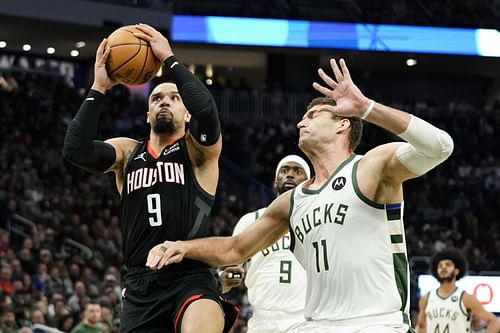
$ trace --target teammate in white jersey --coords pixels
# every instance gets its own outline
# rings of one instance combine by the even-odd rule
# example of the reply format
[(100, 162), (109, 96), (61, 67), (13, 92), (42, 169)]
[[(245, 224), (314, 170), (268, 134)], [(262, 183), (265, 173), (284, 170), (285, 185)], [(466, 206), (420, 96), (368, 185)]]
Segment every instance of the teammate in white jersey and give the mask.
[[(246, 272), (245, 283), (247, 287), (249, 301), (253, 309), (253, 314), (248, 323), (248, 333), (284, 333), (289, 331), (290, 327), (304, 320), (304, 309), (306, 293), (306, 272), (290, 250), (290, 234), (288, 233), (273, 245), (258, 252), (246, 263)], [(294, 188), (299, 184), (310, 178), (310, 170), (306, 161), (298, 155), (288, 155), (278, 163), (275, 174), (274, 187), (279, 195)], [(261, 209), (245, 214), (238, 222), (232, 234), (238, 235), (255, 222), (264, 212), (266, 208)], [(225, 269), (220, 276), (225, 293), (242, 282), (241, 278), (234, 278), (234, 273), (242, 273), (233, 266)]]
[(471, 316), (487, 322), (487, 328), (486, 333), (498, 333), (500, 329), (500, 324), (495, 315), (485, 310), (483, 306), (475, 296), (467, 293), (456, 285), (456, 281), (460, 279), (465, 275), (466, 267), (466, 262), (462, 253), (456, 249), (445, 249), (434, 256), (431, 262), (431, 271), (433, 276), (440, 282), (440, 286), (435, 290), (430, 291), (421, 297), (419, 303), (419, 311), (417, 333), (467, 333), (471, 331)]
[[(202, 238), (185, 242), (165, 242), (151, 248), (146, 264), (149, 268), (158, 269), (168, 264), (181, 261), (184, 257), (203, 261), (216, 267), (241, 262), (274, 243), (289, 230), (292, 237), (291, 249), (307, 271), (306, 321), (293, 328), (289, 332), (384, 333), (405, 333), (411, 330), (409, 319), (409, 271), (403, 225), (403, 182), (424, 174), (447, 159), (453, 151), (453, 141), (447, 133), (415, 116), (375, 102), (365, 97), (352, 80), (344, 60), (340, 59), (340, 67), (332, 58), (331, 63), (335, 80), (320, 69), (319, 74), (327, 87), (314, 82), (313, 87), (327, 97), (313, 100), (298, 126), (300, 132), (299, 147), (309, 158), (314, 168), (315, 177), (293, 190), (286, 192), (274, 201), (259, 220), (240, 234), (232, 237)], [(407, 142), (395, 142), (375, 147), (364, 156), (355, 156), (354, 151), (361, 138), (362, 126), (361, 118), (399, 136)]]

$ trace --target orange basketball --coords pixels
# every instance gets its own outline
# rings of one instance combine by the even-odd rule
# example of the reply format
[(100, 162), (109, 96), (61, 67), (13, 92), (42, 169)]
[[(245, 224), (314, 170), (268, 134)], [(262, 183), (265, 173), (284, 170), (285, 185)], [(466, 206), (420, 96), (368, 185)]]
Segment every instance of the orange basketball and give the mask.
[(131, 85), (139, 85), (151, 80), (161, 67), (161, 61), (155, 57), (148, 42), (138, 38), (133, 35), (134, 32), (142, 32), (134, 26), (130, 25), (119, 28), (109, 35), (108, 40), (108, 45), (111, 49), (106, 65), (107, 72), (110, 77), (120, 83)]

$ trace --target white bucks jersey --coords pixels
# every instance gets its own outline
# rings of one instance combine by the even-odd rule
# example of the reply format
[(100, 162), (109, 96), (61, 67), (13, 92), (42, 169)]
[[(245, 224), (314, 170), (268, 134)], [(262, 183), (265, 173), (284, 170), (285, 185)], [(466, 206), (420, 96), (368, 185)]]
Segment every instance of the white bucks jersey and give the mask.
[(383, 321), (402, 325), (409, 324), (409, 269), (407, 260), (403, 221), (403, 203), (383, 205), (372, 202), (361, 193), (357, 184), (356, 171), (361, 156), (353, 155), (343, 162), (320, 189), (314, 190), (303, 188), (303, 183), (296, 187), (292, 195), (290, 222), (292, 237), (291, 248), (297, 258), (307, 269), (307, 297), (305, 315), (309, 320), (343, 320), (371, 316), (371, 322)]
[(425, 308), (427, 333), (465, 333), (470, 332), (471, 327), (470, 316), (463, 303), (463, 296), (465, 293), (464, 289), (456, 288), (454, 292), (445, 298), (440, 297), (437, 289), (429, 292)]
[[(252, 257), (248, 263), (245, 283), (248, 288), (248, 298), (254, 310), (281, 311), (296, 313), (303, 313), (305, 303), (306, 287), (306, 274), (303, 268), (290, 250), (290, 235), (287, 234), (273, 245), (259, 252)], [(239, 234), (248, 227), (259, 217), (264, 213), (265, 207), (257, 211), (246, 214), (239, 221), (234, 230), (234, 234)]]

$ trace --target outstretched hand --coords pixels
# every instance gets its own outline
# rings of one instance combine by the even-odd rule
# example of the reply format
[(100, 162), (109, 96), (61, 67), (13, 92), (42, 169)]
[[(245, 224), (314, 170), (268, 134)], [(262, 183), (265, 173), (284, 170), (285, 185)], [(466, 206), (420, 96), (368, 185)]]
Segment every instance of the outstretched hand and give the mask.
[(186, 252), (183, 246), (181, 241), (175, 242), (166, 241), (162, 243), (155, 246), (149, 251), (146, 264), (147, 267), (154, 270), (158, 270), (173, 263), (178, 263), (182, 261)]
[(318, 71), (319, 76), (321, 77), (327, 87), (315, 82), (313, 84), (314, 89), (326, 96), (331, 98), (336, 102), (336, 106), (324, 105), (323, 108), (339, 116), (353, 116), (360, 117), (367, 108), (370, 102), (370, 100), (363, 95), (359, 88), (355, 85), (351, 79), (350, 74), (344, 59), (340, 59), (338, 66), (335, 59), (330, 59), (330, 64), (334, 74), (335, 78), (334, 80), (320, 68)]
[(111, 49), (107, 45), (107, 40), (105, 37), (100, 44), (96, 52), (96, 58), (94, 66), (94, 82), (91, 88), (104, 94), (108, 90), (118, 83), (111, 79), (108, 74), (106, 68), (106, 62), (108, 58)]
[(146, 24), (141, 23), (134, 26), (143, 33), (134, 32), (134, 36), (135, 36), (149, 42), (149, 43), (154, 54), (162, 63), (168, 58), (174, 54), (167, 38), (154, 28)]

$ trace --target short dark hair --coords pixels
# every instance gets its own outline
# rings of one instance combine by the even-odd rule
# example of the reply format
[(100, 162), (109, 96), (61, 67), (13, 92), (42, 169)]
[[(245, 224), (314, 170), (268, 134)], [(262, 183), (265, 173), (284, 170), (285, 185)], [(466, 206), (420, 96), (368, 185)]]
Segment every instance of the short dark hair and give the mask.
[(439, 280), (438, 271), (437, 267), (440, 261), (445, 260), (449, 260), (453, 262), (455, 266), (459, 271), (458, 276), (457, 274), (456, 280), (461, 279), (465, 274), (467, 267), (466, 259), (465, 258), (461, 251), (455, 248), (448, 248), (450, 249), (445, 249), (438, 253), (432, 258), (431, 263), (431, 272), (434, 277)]
[[(363, 128), (363, 124), (362, 120), (358, 117), (341, 117), (349, 120), (351, 125), (351, 129), (349, 139), (349, 150), (354, 151), (360, 143), (362, 136)], [(317, 105), (330, 105), (335, 106), (336, 102), (332, 99), (328, 97), (317, 97), (312, 100), (307, 107), (307, 111), (308, 110)]]

